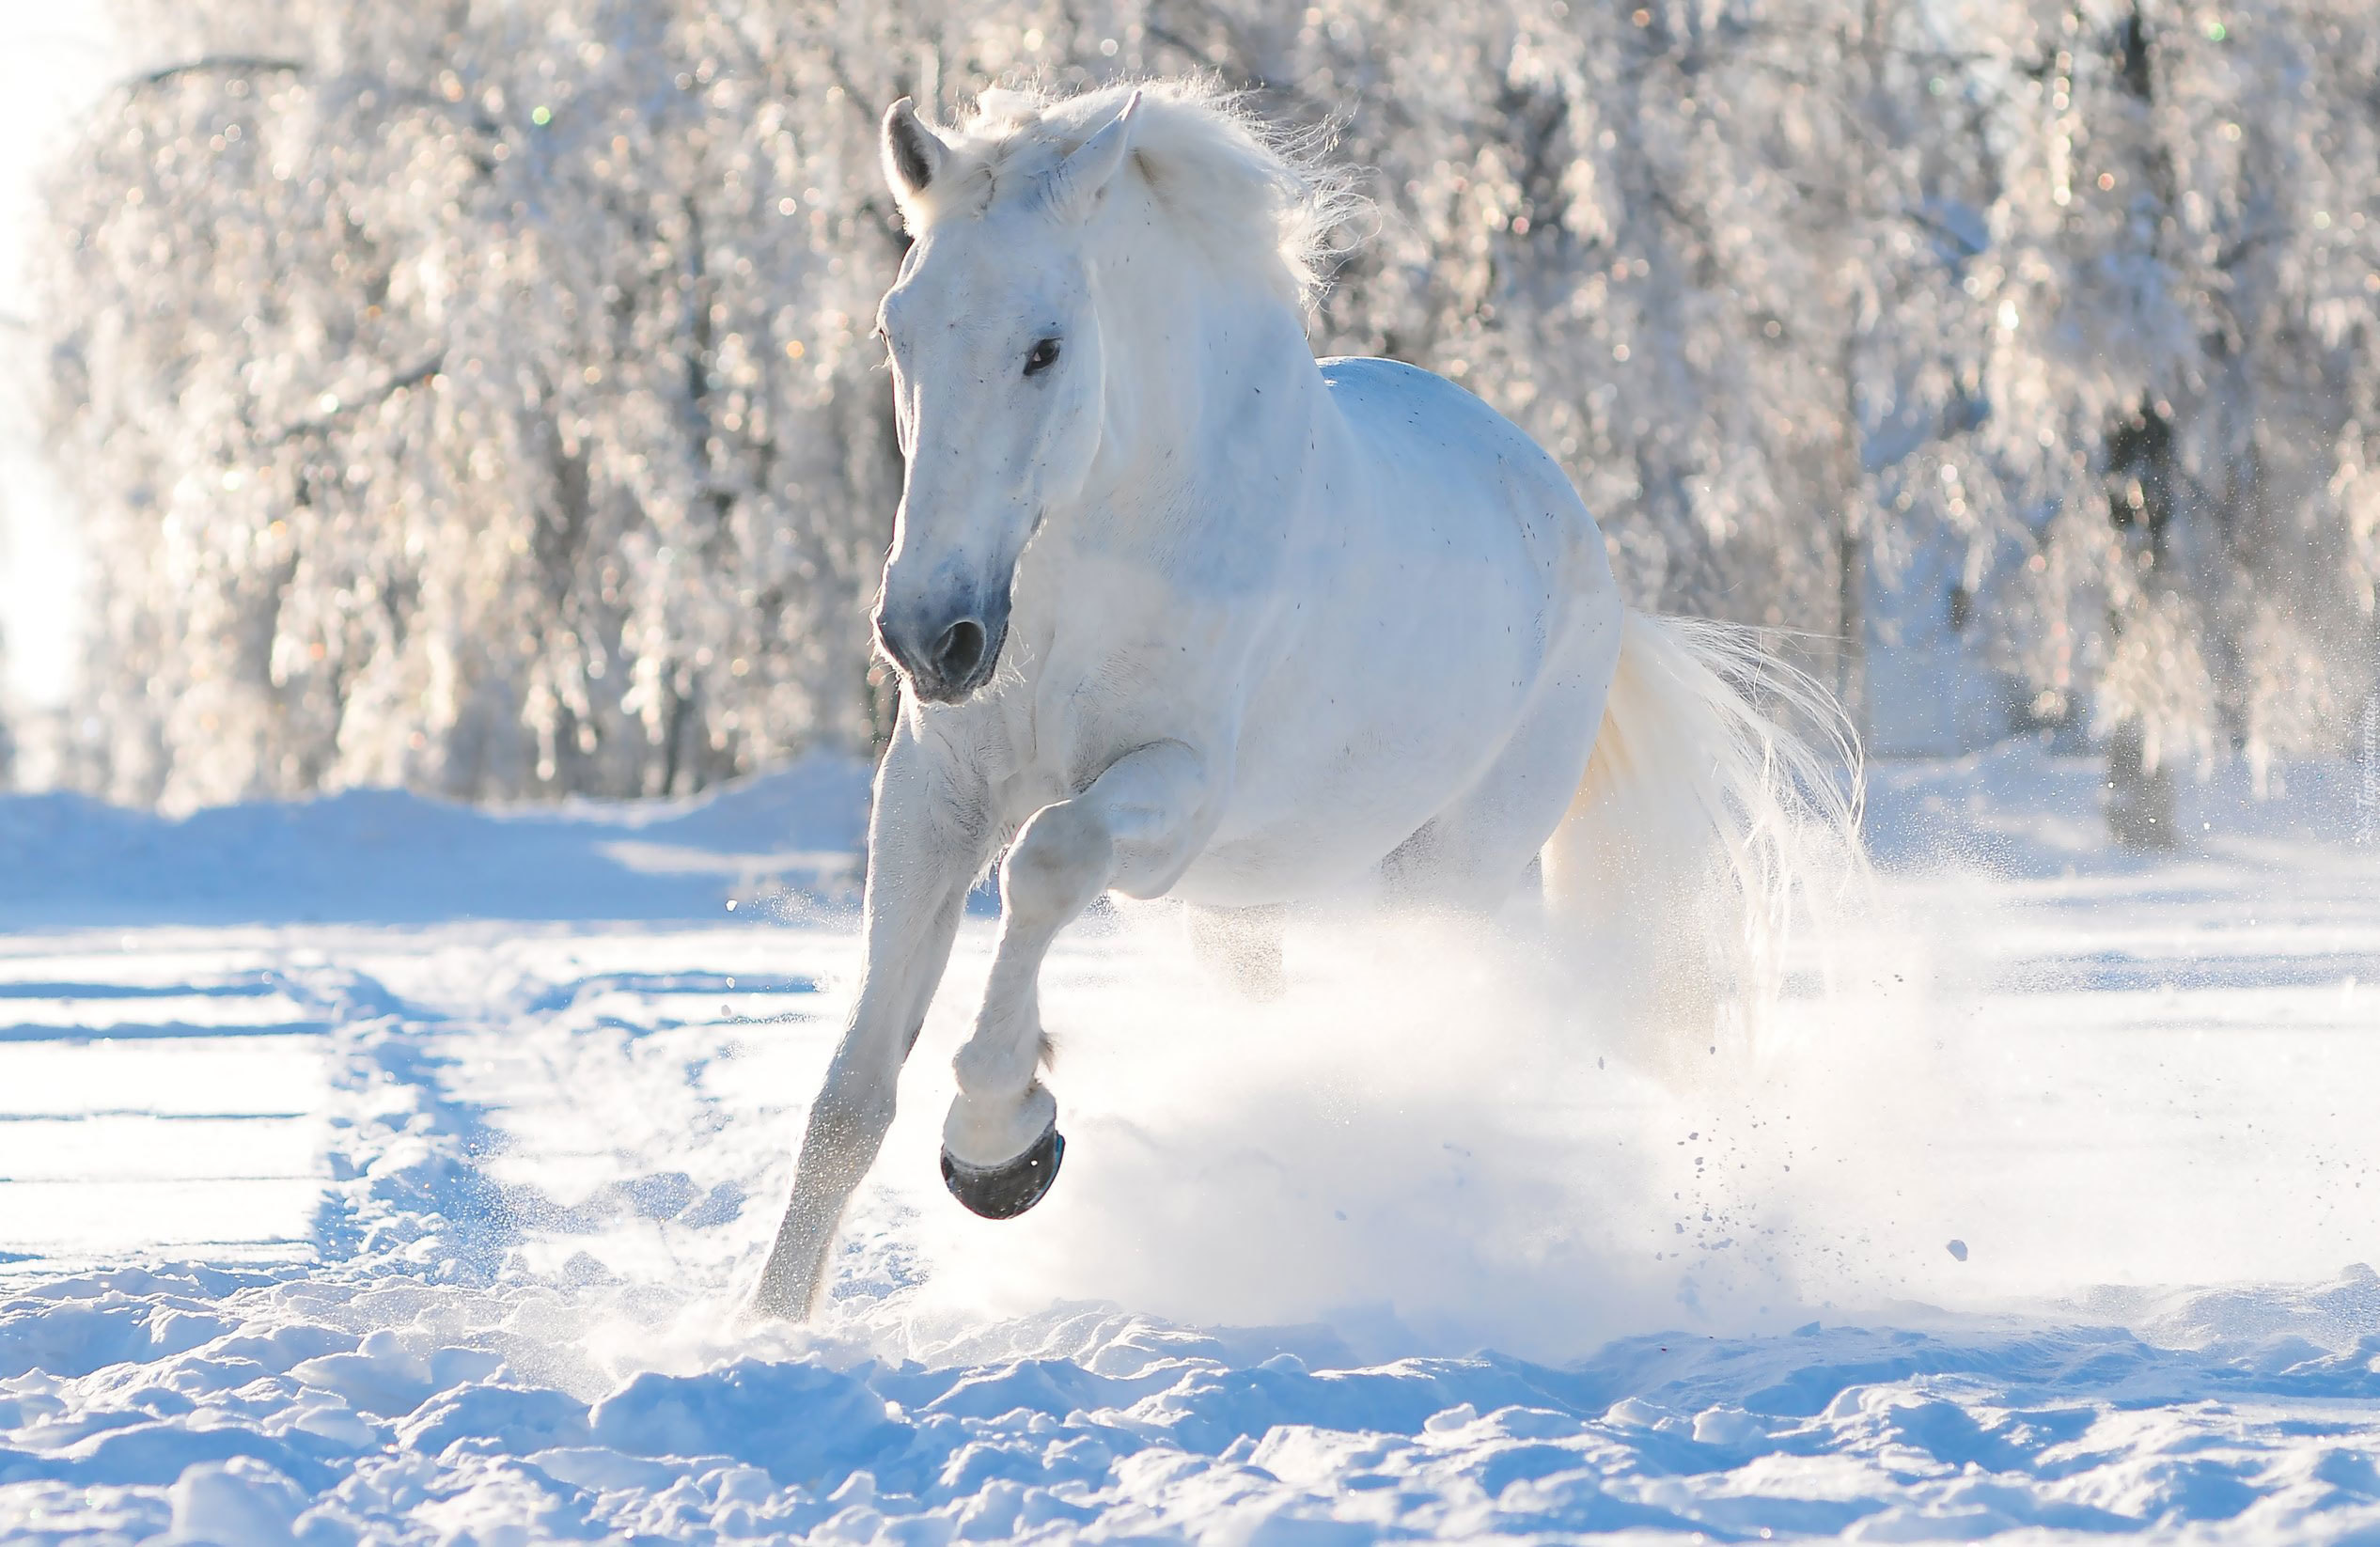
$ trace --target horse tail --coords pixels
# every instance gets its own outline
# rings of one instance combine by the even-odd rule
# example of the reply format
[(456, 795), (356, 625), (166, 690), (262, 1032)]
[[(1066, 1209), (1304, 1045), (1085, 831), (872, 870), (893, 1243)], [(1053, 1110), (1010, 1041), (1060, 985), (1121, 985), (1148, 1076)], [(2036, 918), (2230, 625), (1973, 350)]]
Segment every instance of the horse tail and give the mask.
[(1618, 946), (1649, 998), (1650, 1029), (1711, 1030), (1730, 999), (1739, 1005), (1746, 1030), (1759, 1025), (1782, 985), (1784, 950), (1797, 904), (1865, 879), (1865, 859), (1858, 836), (1864, 786), (1856, 731), (1832, 692), (1769, 648), (1760, 631), (1738, 624), (1626, 612), (1621, 647), (1591, 758), (1578, 790), (1541, 855), (1545, 896), (1556, 914), (1592, 928)]

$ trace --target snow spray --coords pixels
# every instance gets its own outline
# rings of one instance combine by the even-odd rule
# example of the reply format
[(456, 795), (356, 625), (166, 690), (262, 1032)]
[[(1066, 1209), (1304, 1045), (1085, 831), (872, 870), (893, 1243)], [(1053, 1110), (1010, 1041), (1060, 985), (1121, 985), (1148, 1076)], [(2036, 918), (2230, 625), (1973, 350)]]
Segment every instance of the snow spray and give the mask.
[[(2103, 873), (2032, 880), (1947, 871), (1896, 878), (1883, 911), (1804, 942), (1792, 989), (1759, 1045), (1703, 1048), (1698, 1069), (1643, 1058), (1608, 992), (1629, 965), (1535, 937), (1421, 921), (1310, 921), (1291, 930), (1288, 992), (1260, 1006), (1204, 977), (1161, 920), (1068, 942), (1053, 959), (1043, 999), (1070, 1158), (1062, 1182), (1033, 1214), (996, 1226), (966, 1217), (919, 1185), (912, 1196), (920, 1316), (1022, 1316), (1064, 1303), (1099, 1303), (1203, 1328), (1318, 1325), (1367, 1358), (1493, 1348), (1529, 1358), (1574, 1357), (1617, 1336), (1672, 1331), (1722, 1336), (1929, 1305), (1951, 1311), (2035, 1310), (2100, 1289), (2314, 1278), (2380, 1257), (2380, 1147), (2340, 1092), (2380, 1085), (2380, 1048), (2370, 1036), (2372, 988), (2323, 973), (2327, 903), (2249, 890), (2228, 870), (2154, 877), (2110, 863)], [(955, 970), (910, 1073), (885, 1177), (924, 1176), (980, 960)]]
[[(1274, 1003), (1252, 1003), (1203, 974), (1160, 915), (1060, 949), (1046, 973), (1042, 1008), (1058, 1055), (1050, 1077), (1069, 1142), (1066, 1174), (1032, 1214), (992, 1225), (920, 1197), (916, 1215), (931, 1305), (1021, 1315), (1058, 1301), (1106, 1302), (1196, 1326), (1321, 1324), (1366, 1357), (1495, 1349), (1543, 1358), (1582, 1354), (1617, 1335), (1667, 1325), (1738, 1326), (1784, 1318), (1791, 1297), (1751, 1195), (1778, 1159), (1760, 1129), (1765, 1117), (1720, 1088), (1686, 1086), (1632, 1065), (1598, 985), (1620, 977), (1621, 963), (1548, 952), (1538, 940), (1438, 920), (1307, 921), (1292, 928), (1290, 988)], [(947, 1041), (964, 1028), (930, 1024), (902, 1107), (939, 1117)], [(969, 1001), (955, 971), (944, 1000)], [(888, 1157), (914, 1145), (896, 1133)]]

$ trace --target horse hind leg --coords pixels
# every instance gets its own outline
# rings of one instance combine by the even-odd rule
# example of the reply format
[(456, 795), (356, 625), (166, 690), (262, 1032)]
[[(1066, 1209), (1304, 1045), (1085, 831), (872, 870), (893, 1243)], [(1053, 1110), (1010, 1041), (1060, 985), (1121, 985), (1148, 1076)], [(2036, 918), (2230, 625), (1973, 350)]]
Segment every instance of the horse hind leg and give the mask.
[(1384, 898), (1393, 907), (1474, 917), (1494, 915), (1524, 889), (1538, 861), (1541, 848), (1562, 819), (1589, 758), (1591, 727), (1601, 708), (1601, 679), (1594, 671), (1582, 671), (1553, 685), (1517, 726), (1497, 758), (1476, 781), (1383, 861), (1379, 872)]

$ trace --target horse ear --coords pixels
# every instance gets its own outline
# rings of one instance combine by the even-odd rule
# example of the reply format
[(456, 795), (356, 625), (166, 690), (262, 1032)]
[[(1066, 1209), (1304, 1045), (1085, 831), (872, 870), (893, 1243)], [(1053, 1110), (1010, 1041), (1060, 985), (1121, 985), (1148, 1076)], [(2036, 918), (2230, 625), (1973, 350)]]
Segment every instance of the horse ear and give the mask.
[(1133, 120), (1143, 93), (1135, 88), (1116, 117), (1049, 173), (1043, 195), (1047, 206), (1063, 221), (1078, 224), (1088, 218), (1104, 188), (1119, 171), (1131, 147)]
[(949, 154), (947, 145), (917, 117), (912, 99), (904, 96), (886, 109), (882, 125), (882, 159), (886, 178), (897, 196), (905, 203), (922, 194), (941, 173)]

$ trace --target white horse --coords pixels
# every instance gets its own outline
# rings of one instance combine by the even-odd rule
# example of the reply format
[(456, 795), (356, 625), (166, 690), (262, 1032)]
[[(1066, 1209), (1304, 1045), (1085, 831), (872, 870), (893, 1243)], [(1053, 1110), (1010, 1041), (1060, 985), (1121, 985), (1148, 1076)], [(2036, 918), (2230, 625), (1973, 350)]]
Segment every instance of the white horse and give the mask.
[(1213, 918), (1370, 883), (1425, 904), (1483, 911), (1511, 894), (1541, 853), (1550, 899), (1609, 912), (1660, 894), (1699, 848), (1734, 862), (1756, 925), (1783, 885), (1776, 837), (1799, 788), (1840, 823), (1847, 815), (1813, 759), (1727, 680), (1761, 658), (1742, 635), (1624, 609), (1596, 525), (1556, 461), (1485, 403), (1432, 373), (1384, 359), (1315, 360), (1303, 327), (1323, 234), (1347, 200), (1200, 85), (1159, 83), (1055, 101), (995, 91), (963, 132), (939, 135), (902, 100), (883, 119), (883, 163), (915, 242), (881, 310), (907, 477), (874, 623), (903, 680), (899, 721), (876, 780), (865, 897), (865, 965), (855, 1006), (806, 1127), (791, 1199), (751, 1308), (799, 1319), (815, 1306), (839, 1218), (892, 1121), (898, 1074), (938, 986), (971, 884), (1005, 846), (997, 952), (944, 1130), (943, 1177), (962, 1204), (994, 1219), (1023, 1213), (1052, 1185), (1063, 1150), (1043, 1062), (1036, 977), (1056, 934), (1104, 891), (1181, 898)]

